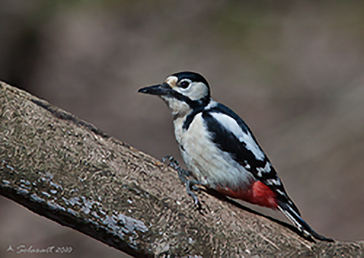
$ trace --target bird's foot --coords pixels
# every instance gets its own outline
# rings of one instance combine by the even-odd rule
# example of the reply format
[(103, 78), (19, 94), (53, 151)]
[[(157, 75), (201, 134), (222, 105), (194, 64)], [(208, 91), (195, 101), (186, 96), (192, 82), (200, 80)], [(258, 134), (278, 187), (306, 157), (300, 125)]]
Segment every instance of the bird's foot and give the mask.
[(180, 181), (184, 184), (186, 185), (186, 189), (187, 193), (191, 196), (194, 201), (195, 205), (199, 208), (201, 208), (201, 205), (196, 194), (192, 191), (200, 190), (199, 189), (196, 185), (201, 185), (201, 182), (196, 180), (189, 180), (191, 179), (187, 178), (193, 174), (189, 171), (180, 167), (178, 161), (172, 156), (165, 156), (162, 160), (162, 162), (174, 169), (178, 172), (178, 176)]
[(201, 205), (200, 200), (199, 202), (197, 195), (192, 191), (195, 191), (199, 189), (197, 186), (197, 185), (201, 185), (201, 183), (200, 181), (192, 180), (188, 180), (186, 184), (186, 189), (187, 193), (191, 196), (194, 201), (195, 206), (199, 209), (201, 209)]
[(186, 184), (188, 180), (188, 177), (191, 176), (191, 172), (187, 170), (180, 167), (178, 161), (172, 156), (165, 156), (162, 160), (163, 163), (169, 166), (174, 169), (178, 172), (179, 180), (184, 184)]

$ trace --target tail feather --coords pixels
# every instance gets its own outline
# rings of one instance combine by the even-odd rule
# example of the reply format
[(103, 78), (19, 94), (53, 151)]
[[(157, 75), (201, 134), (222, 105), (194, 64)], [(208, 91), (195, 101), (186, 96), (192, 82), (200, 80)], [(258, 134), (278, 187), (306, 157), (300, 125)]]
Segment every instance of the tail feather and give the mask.
[(300, 231), (306, 236), (307, 236), (312, 239), (313, 238), (323, 241), (334, 242), (334, 240), (329, 238), (327, 238), (317, 233), (300, 217), (299, 213), (297, 213), (296, 209), (292, 208), (289, 204), (281, 202), (279, 202), (278, 205), (278, 209), (295, 225), (298, 229)]

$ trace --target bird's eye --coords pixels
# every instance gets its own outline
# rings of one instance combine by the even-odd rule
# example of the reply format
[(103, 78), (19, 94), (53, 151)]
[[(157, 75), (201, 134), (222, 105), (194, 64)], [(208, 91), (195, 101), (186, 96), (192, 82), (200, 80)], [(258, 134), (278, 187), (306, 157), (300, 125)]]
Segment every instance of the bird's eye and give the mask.
[(182, 80), (179, 84), (180, 87), (186, 89), (188, 86), (189, 88), (190, 82), (189, 80), (188, 80)]

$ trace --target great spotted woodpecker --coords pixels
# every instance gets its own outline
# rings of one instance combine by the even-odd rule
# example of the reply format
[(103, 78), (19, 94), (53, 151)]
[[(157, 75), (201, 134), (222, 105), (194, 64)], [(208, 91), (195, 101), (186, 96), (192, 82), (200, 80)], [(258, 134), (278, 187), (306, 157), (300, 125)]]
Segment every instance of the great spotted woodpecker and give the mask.
[[(197, 196), (191, 190), (194, 184), (198, 184), (215, 190), (230, 197), (240, 199), (253, 204), (280, 210), (306, 237), (329, 241), (333, 241), (320, 235), (311, 229), (309, 225), (302, 219), (299, 210), (287, 194), (282, 183), (270, 161), (260, 146), (246, 123), (235, 113), (227, 107), (213, 100), (210, 95), (210, 88), (206, 79), (198, 73), (190, 72), (180, 72), (168, 76), (162, 84), (143, 88), (139, 92), (158, 96), (162, 98), (169, 108), (173, 116), (174, 130), (176, 139), (183, 158), (189, 171), (180, 173), (180, 177), (187, 185), (187, 192), (198, 202)], [(187, 180), (187, 175), (192, 175), (196, 180)]]

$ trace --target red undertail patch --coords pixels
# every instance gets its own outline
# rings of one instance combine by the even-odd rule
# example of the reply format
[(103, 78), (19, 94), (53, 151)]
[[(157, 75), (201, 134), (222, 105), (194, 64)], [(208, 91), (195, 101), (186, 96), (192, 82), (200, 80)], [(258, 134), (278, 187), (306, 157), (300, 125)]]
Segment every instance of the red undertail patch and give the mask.
[(240, 199), (244, 201), (266, 207), (275, 209), (277, 208), (276, 195), (270, 188), (260, 181), (256, 181), (247, 189), (241, 189), (233, 190), (229, 188), (225, 187), (217, 187), (216, 190), (221, 193), (236, 199)]

